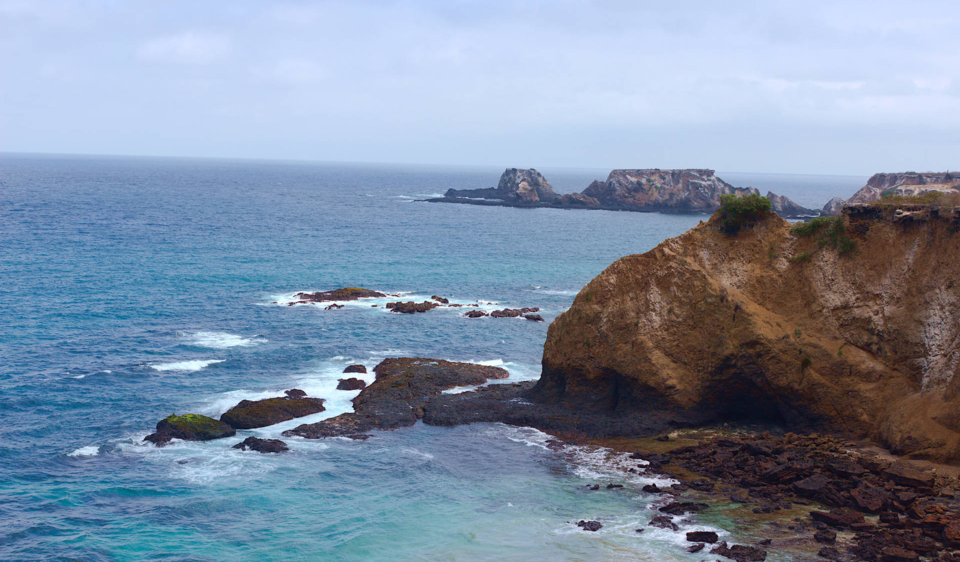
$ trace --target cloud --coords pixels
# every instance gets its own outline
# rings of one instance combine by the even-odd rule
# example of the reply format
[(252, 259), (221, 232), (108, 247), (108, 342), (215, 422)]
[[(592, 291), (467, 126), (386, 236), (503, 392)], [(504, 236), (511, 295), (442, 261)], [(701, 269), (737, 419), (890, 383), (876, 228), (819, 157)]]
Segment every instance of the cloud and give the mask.
[(231, 49), (231, 44), (229, 38), (223, 35), (192, 32), (184, 33), (158, 38), (144, 43), (137, 52), (138, 57), (143, 61), (181, 64), (206, 65), (217, 62), (227, 57)]

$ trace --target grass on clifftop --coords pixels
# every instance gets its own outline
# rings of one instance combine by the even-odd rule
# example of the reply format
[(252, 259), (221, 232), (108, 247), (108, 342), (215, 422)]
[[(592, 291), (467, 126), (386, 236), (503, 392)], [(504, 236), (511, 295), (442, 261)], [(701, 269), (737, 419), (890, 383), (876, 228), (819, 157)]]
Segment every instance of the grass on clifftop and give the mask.
[[(797, 236), (808, 237), (818, 234), (818, 248), (830, 247), (836, 249), (840, 255), (853, 254), (856, 250), (856, 244), (847, 235), (846, 228), (842, 217), (817, 217), (808, 222), (799, 223), (791, 228), (791, 233)], [(803, 259), (809, 259), (808, 255)]]
[(753, 194), (745, 196), (729, 195), (721, 195), (721, 204), (718, 211), (720, 222), (719, 227), (722, 232), (731, 235), (738, 233), (743, 228), (752, 225), (767, 217), (773, 210), (770, 201), (765, 197)]
[(869, 205), (887, 208), (897, 208), (903, 206), (919, 205), (928, 206), (935, 208), (948, 208), (960, 206), (960, 193), (953, 193), (934, 191), (912, 196), (898, 195), (892, 190), (888, 190), (881, 193), (881, 199), (870, 203)]

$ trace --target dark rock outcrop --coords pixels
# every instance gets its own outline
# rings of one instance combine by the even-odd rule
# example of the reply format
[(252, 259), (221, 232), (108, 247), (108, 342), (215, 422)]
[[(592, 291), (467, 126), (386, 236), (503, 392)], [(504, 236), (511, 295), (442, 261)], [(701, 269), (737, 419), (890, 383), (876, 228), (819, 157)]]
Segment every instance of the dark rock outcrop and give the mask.
[(254, 401), (244, 400), (220, 416), (221, 421), (236, 429), (249, 429), (263, 427), (324, 411), (323, 399), (315, 398), (294, 398), (287, 396)]
[(419, 303), (410, 301), (406, 302), (389, 302), (384, 306), (393, 312), (405, 314), (422, 313), (438, 307), (440, 305), (434, 302), (426, 301)]
[(291, 389), (284, 391), (286, 396), (290, 398), (304, 398), (308, 395), (306, 392), (300, 389)]
[(488, 379), (503, 379), (509, 376), (508, 371), (496, 367), (421, 358), (394, 358), (385, 360), (374, 368), (376, 380), (360, 392), (353, 402), (355, 411), (313, 424), (305, 424), (283, 433), (310, 438), (319, 438), (363, 433), (374, 429), (389, 430), (412, 425), (424, 415), (424, 406), (428, 398), (440, 395), (443, 390), (456, 387), (484, 384)]
[(281, 453), (289, 450), (287, 445), (282, 440), (274, 439), (263, 439), (251, 436), (232, 447), (236, 449), (256, 451), (262, 453)]
[(480, 310), (472, 310), (465, 313), (463, 317), (472, 318), (478, 318), (488, 316), (487, 312)]
[(587, 521), (581, 520), (576, 525), (586, 531), (594, 532), (598, 531), (602, 528), (602, 524), (597, 521)]
[(346, 379), (341, 379), (338, 381), (337, 390), (351, 391), (356, 390), (363, 390), (366, 386), (366, 382), (360, 379), (356, 378), (348, 378)]
[(716, 543), (718, 540), (718, 536), (716, 532), (710, 531), (693, 531), (686, 533), (686, 539), (688, 542), (707, 543)]
[(323, 292), (309, 293), (301, 292), (294, 295), (301, 302), (316, 302), (349, 301), (357, 300), (363, 298), (376, 298), (385, 297), (385, 294), (366, 289), (354, 287), (349, 287)]
[(621, 258), (582, 289), (571, 307), (550, 325), (544, 350), (542, 375), (532, 395), (535, 401), (626, 417), (671, 416), (674, 424), (700, 424), (739, 419), (779, 423), (794, 427), (820, 426), (882, 441), (896, 453), (939, 460), (960, 460), (960, 293), (960, 241), (946, 209), (905, 226), (885, 211), (848, 206), (840, 219), (799, 230), (774, 214), (733, 237), (720, 232), (716, 217), (645, 254)]
[(237, 432), (234, 428), (222, 422), (206, 416), (195, 414), (185, 414), (180, 416), (171, 415), (157, 423), (156, 432), (147, 436), (143, 440), (152, 442), (159, 446), (166, 445), (172, 438), (191, 441), (204, 441), (234, 436)]
[(354, 364), (356, 365), (351, 365), (345, 368), (343, 372), (344, 374), (357, 373), (362, 374), (366, 374), (367, 370), (365, 366), (358, 364)]

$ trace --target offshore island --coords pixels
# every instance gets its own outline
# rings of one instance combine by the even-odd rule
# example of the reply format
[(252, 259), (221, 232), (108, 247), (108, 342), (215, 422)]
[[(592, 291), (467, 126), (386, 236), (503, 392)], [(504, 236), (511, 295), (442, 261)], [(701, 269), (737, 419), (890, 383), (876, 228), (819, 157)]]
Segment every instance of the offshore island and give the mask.
[[(343, 379), (344, 388), (361, 388), (352, 412), (287, 430), (284, 437), (368, 439), (371, 431), (400, 429), (418, 423), (447, 426), (486, 421), (533, 427), (556, 436), (554, 443), (588, 443), (631, 452), (637, 463), (630, 471), (671, 476), (680, 482), (667, 489), (646, 485), (642, 492), (664, 497), (648, 526), (677, 532), (679, 517), (733, 503), (751, 506), (760, 529), (753, 544), (726, 544), (709, 532), (687, 532), (688, 551), (705, 551), (742, 562), (764, 561), (771, 549), (830, 560), (960, 562), (960, 270), (960, 180), (949, 173), (876, 174), (851, 199), (831, 201), (818, 219), (792, 224), (779, 215), (775, 198), (728, 186), (707, 170), (616, 172), (577, 195), (555, 197), (545, 180), (532, 170), (509, 169), (495, 191), (470, 192), (472, 203), (562, 207), (591, 197), (599, 209), (623, 199), (622, 206), (696, 213), (718, 201), (711, 219), (645, 253), (618, 259), (580, 291), (571, 306), (549, 326), (538, 382), (486, 385), (509, 374), (502, 368), (425, 358), (388, 358), (375, 367), (374, 383)], [(236, 435), (236, 429), (260, 427), (322, 411), (323, 401), (291, 388), (285, 397), (241, 402), (218, 420), (192, 414), (168, 417), (148, 439), (161, 446), (173, 438), (207, 440)], [(317, 303), (386, 296), (373, 290), (350, 288), (299, 297)], [(287, 448), (282, 441), (249, 438), (235, 446), (277, 454)], [(435, 297), (412, 312), (428, 312), (446, 299)], [(600, 521), (579, 521), (584, 533), (600, 529)], [(440, 200), (467, 200), (462, 191)], [(476, 387), (454, 395), (444, 390)]]

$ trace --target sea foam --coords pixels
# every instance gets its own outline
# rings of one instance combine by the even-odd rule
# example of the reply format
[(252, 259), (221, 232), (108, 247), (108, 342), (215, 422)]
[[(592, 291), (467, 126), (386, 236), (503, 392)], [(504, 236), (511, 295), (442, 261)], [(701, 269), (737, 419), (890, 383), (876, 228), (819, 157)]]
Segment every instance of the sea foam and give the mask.
[(77, 449), (67, 454), (67, 456), (74, 457), (78, 457), (95, 456), (99, 454), (100, 450), (98, 446), (86, 446)]
[(193, 372), (198, 371), (210, 365), (224, 362), (224, 360), (193, 360), (191, 361), (185, 361), (150, 365), (151, 368), (158, 371), (170, 371)]
[(225, 349), (235, 347), (246, 347), (255, 345), (267, 341), (256, 336), (247, 338), (237, 335), (224, 332), (206, 331), (200, 331), (193, 333), (187, 333), (181, 334), (186, 338), (190, 345), (214, 349)]

